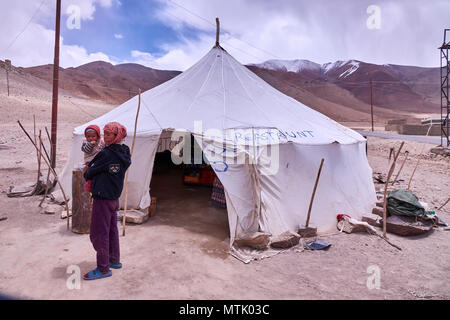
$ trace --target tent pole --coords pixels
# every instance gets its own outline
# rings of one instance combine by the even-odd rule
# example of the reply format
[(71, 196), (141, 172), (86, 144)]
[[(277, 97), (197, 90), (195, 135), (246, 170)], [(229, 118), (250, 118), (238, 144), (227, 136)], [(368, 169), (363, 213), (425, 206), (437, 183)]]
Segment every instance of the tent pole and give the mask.
[(217, 16), (216, 18), (216, 41), (215, 46), (219, 46), (219, 41), (220, 25), (219, 19)]
[(258, 175), (257, 161), (255, 136), (254, 132), (254, 128), (252, 125), (252, 132), (253, 140), (252, 138), (253, 144), (253, 164), (252, 164), (254, 168), (255, 180), (257, 189), (258, 197), (258, 212), (257, 210), (258, 218), (258, 224), (261, 214), (262, 201), (261, 198), (262, 198), (261, 194), (262, 190), (261, 191), (261, 186)]
[(374, 127), (373, 110), (373, 95), (372, 78), (370, 81), (370, 93), (371, 109), (371, 130), (372, 132), (374, 131)]
[[(125, 236), (126, 217), (127, 207), (127, 184), (128, 180), (129, 168), (128, 168), (126, 173), (125, 180), (125, 187), (124, 194), (125, 192), (124, 199), (124, 211), (122, 220), (123, 232), (123, 236)], [(138, 89), (138, 106), (135, 121), (134, 132), (130, 154), (130, 158), (132, 156), (135, 144), (136, 133), (137, 127), (137, 123), (140, 109), (141, 99), (141, 89)]]
[(312, 194), (308, 211), (307, 216), (307, 218), (305, 226), (307, 228), (309, 225), (310, 217), (313, 201), (315, 196), (316, 190), (320, 176), (322, 168), (324, 162), (324, 158), (322, 158), (321, 161), (318, 173), (316, 179)]

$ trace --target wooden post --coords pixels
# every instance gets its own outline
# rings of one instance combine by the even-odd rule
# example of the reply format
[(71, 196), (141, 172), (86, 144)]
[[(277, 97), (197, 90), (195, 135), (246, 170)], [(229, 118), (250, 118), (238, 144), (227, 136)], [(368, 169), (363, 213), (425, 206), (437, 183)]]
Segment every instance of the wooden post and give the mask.
[(57, 132), (57, 124), (58, 102), (58, 91), (59, 69), (60, 29), (61, 2), (61, 0), (57, 0), (56, 11), (55, 36), (54, 56), (53, 75), (52, 103), (51, 129), (51, 139), (52, 143), (51, 152), (51, 166), (54, 170), (56, 163), (56, 154)]
[[(127, 186), (129, 169), (128, 167), (125, 177), (124, 188), (124, 210), (122, 220), (123, 232), (123, 236), (125, 236), (126, 217), (127, 205)], [(135, 144), (136, 133), (137, 129), (137, 123), (140, 109), (141, 99), (141, 90), (139, 87), (138, 92), (138, 106), (136, 114), (135, 122), (133, 139), (132, 142), (132, 146), (130, 152), (130, 157), (132, 156)]]
[(40, 144), (39, 144), (38, 161), (37, 177), (36, 188), (39, 184), (40, 180), (41, 159), (42, 155), (42, 145), (41, 130), (39, 130), (39, 140)]
[(9, 87), (9, 72), (10, 71), (6, 70), (7, 87), (7, 92), (8, 98), (10, 94)]
[(316, 190), (320, 176), (322, 168), (324, 162), (324, 158), (322, 158), (321, 161), (319, 169), (314, 186), (312, 195), (310, 201), (309, 210), (308, 208), (307, 218), (305, 226), (307, 228), (309, 225), (310, 217), (313, 201), (315, 196)]
[(374, 127), (373, 110), (373, 93), (372, 80), (370, 80), (370, 92), (371, 108), (371, 126), (372, 132), (374, 131)]
[(397, 159), (404, 144), (404, 142), (402, 142), (397, 153), (394, 157), (394, 159), (389, 171), (385, 185), (384, 195), (383, 208), (383, 237), (386, 238), (386, 227), (387, 211), (386, 202), (387, 192), (389, 184), (390, 178), (395, 168), (395, 164)]
[(84, 179), (82, 170), (79, 169), (72, 172), (72, 232), (76, 233), (85, 234), (90, 233), (90, 225), (91, 221), (92, 209), (90, 198), (90, 194), (84, 190), (85, 179)]
[(11, 60), (7, 59), (5, 59), (5, 68), (6, 72), (7, 88), (7, 92), (8, 96), (10, 95), (9, 84), (9, 72), (11, 69)]
[(219, 18), (216, 17), (216, 41), (215, 46), (219, 46), (219, 41), (220, 25)]

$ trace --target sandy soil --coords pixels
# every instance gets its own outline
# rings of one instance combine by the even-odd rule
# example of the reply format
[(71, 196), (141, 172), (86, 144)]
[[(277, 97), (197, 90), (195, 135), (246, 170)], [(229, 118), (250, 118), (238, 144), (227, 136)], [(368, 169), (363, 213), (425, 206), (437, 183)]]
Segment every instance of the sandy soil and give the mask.
[[(20, 119), (29, 132), (33, 132), (33, 113), (40, 129), (50, 125), (51, 96), (45, 83), (34, 84), (34, 93), (26, 91), (30, 84), (19, 85), (13, 81), (12, 95), (8, 98), (4, 92), (0, 93), (1, 122), (2, 132), (0, 138), (0, 216), (7, 216), (7, 220), (0, 221), (0, 293), (26, 299), (450, 299), (450, 285), (448, 278), (450, 267), (450, 231), (436, 230), (427, 236), (407, 238), (389, 235), (390, 240), (401, 247), (402, 251), (395, 249), (380, 238), (366, 234), (334, 234), (319, 237), (333, 244), (328, 251), (307, 251), (297, 247), (270, 258), (245, 264), (228, 255), (228, 223), (225, 211), (211, 207), (208, 201), (209, 189), (182, 188), (179, 183), (169, 184), (169, 180), (156, 176), (154, 182), (163, 181), (154, 191), (158, 199), (157, 214), (143, 225), (127, 226), (126, 236), (120, 238), (123, 269), (113, 271), (113, 277), (91, 282), (81, 280), (79, 289), (68, 289), (67, 282), (71, 274), (67, 272), (69, 266), (77, 266), (82, 274), (95, 267), (95, 253), (87, 235), (74, 234), (66, 229), (66, 220), (62, 220), (59, 215), (44, 215), (39, 213), (38, 203), (41, 197), (9, 198), (5, 195), (10, 186), (36, 179), (36, 153), (15, 121)], [(422, 201), (428, 203), (430, 210), (434, 210), (450, 196), (450, 158), (432, 157), (428, 150), (434, 146), (418, 143), (406, 143), (403, 150), (411, 152), (400, 177), (405, 180), (394, 187), (404, 187), (422, 150), (421, 162), (413, 181), (412, 189)], [(73, 128), (109, 110), (112, 106), (81, 99), (62, 92), (60, 96), (57, 167), (60, 172), (66, 158)], [(387, 173), (389, 147), (399, 147), (400, 141), (368, 137), (368, 158), (374, 172)], [(367, 284), (371, 265), (380, 269), (380, 289), (368, 289)], [(450, 223), (450, 204), (438, 213)], [(176, 199), (168, 197), (171, 191), (183, 196)]]

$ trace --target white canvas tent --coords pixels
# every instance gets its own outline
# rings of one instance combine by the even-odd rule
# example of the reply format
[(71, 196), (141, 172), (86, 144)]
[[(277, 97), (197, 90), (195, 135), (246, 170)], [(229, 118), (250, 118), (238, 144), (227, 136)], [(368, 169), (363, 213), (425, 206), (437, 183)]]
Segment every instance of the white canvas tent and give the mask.
[[(244, 235), (257, 230), (277, 235), (288, 230), (295, 231), (305, 222), (312, 191), (321, 159), (325, 160), (315, 198), (311, 218), (311, 225), (316, 226), (321, 233), (336, 229), (336, 215), (342, 213), (358, 218), (370, 211), (376, 200), (371, 170), (365, 154), (366, 141), (361, 135), (276, 90), (245, 67), (219, 46), (215, 46), (203, 58), (190, 68), (173, 79), (145, 92), (141, 96), (142, 101), (136, 133), (136, 142), (128, 179), (128, 208), (147, 208), (150, 203), (149, 187), (152, 176), (153, 163), (161, 133), (167, 134), (167, 130), (192, 133), (225, 187), (230, 233), (230, 243)], [(67, 195), (71, 195), (72, 169), (82, 164), (81, 144), (85, 127), (92, 123), (102, 127), (108, 122), (117, 121), (126, 126), (128, 133), (125, 143), (131, 146), (138, 101), (137, 95), (104, 115), (74, 129), (72, 148), (66, 165), (61, 175), (61, 181)], [(246, 159), (247, 163), (236, 161)]]

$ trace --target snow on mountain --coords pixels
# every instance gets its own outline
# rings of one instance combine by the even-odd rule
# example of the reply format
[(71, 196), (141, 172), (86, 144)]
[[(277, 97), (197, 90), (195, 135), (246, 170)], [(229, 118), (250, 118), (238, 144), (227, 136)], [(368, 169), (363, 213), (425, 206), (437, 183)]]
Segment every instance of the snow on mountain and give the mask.
[(341, 60), (331, 63), (326, 63), (321, 66), (321, 68), (323, 71), (323, 73), (326, 73), (330, 71), (331, 70), (337, 69), (345, 65), (348, 61), (339, 61)]
[(345, 68), (347, 69), (340, 73), (339, 78), (345, 78), (357, 71), (360, 65), (359, 61), (352, 60), (340, 61), (326, 63), (322, 65), (312, 62), (308, 60), (302, 60), (298, 59), (294, 60), (269, 60), (259, 64), (250, 64), (250, 66), (255, 66), (261, 68), (272, 70), (277, 70), (297, 73), (306, 70), (317, 71), (325, 74), (341, 68)]
[(341, 74), (340, 73), (339, 78), (343, 77), (345, 78), (352, 74), (353, 73), (357, 70), (358, 70), (359, 66), (359, 62), (353, 60), (346, 64), (350, 64), (351, 66), (350, 68), (345, 71)]
[(274, 59), (270, 60), (264, 62), (260, 64), (250, 64), (251, 66), (255, 66), (261, 68), (272, 70), (280, 70), (289, 72), (293, 72), (297, 73), (304, 70), (310, 70), (319, 71), (321, 67), (319, 64), (312, 62), (308, 60), (302, 60), (298, 59), (294, 60), (278, 60)]
[(353, 73), (358, 69), (360, 65), (358, 61), (353, 60), (341, 61), (340, 60), (332, 63), (327, 63), (322, 65), (322, 69), (324, 74), (341, 68), (349, 66), (348, 67), (348, 68), (338, 76), (339, 78), (343, 77), (345, 78), (352, 74)]

